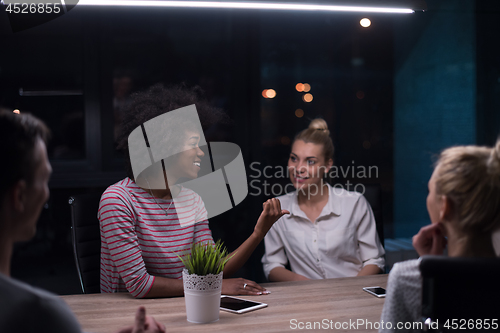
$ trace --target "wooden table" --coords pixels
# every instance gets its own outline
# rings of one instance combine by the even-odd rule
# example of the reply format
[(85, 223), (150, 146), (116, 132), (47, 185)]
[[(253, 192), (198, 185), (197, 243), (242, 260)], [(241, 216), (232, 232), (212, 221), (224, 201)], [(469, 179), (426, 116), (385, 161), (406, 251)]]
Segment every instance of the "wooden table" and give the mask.
[[(378, 286), (386, 287), (387, 275), (373, 276), (308, 281), (273, 283), (262, 284), (273, 293), (265, 296), (237, 296), (243, 298), (267, 303), (268, 307), (244, 314), (233, 314), (221, 310), (219, 322), (207, 324), (193, 324), (186, 321), (185, 303), (183, 297), (156, 299), (135, 299), (127, 293), (78, 295), (62, 296), (74, 312), (81, 324), (84, 331), (99, 333), (116, 332), (119, 328), (132, 324), (136, 310), (139, 305), (145, 305), (147, 313), (166, 325), (168, 332), (268, 332), (301, 331), (316, 322), (316, 331), (327, 329), (338, 331), (352, 331), (355, 326), (357, 331), (378, 331), (373, 327), (367, 326), (365, 322), (378, 323), (385, 299), (375, 297), (363, 291), (361, 287)], [(362, 321), (364, 325), (354, 326), (353, 325)]]

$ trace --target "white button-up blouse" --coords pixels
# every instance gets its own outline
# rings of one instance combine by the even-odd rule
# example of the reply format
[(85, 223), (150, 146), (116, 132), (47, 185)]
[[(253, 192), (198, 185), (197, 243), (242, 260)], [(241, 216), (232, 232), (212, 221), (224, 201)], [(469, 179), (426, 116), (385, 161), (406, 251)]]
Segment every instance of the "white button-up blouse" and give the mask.
[(285, 215), (276, 222), (265, 237), (265, 254), (262, 259), (263, 269), (267, 278), (271, 270), (277, 267), (284, 267), (289, 261), (291, 270), (296, 273), (312, 279), (334, 278), (356, 276), (364, 266), (372, 264), (384, 269), (385, 261), (384, 256), (385, 252), (378, 237), (375, 221), (372, 210), (369, 204), (361, 194), (328, 185), (329, 189), (329, 199), (316, 221), (310, 221), (305, 214), (299, 207), (296, 191), (279, 197), (282, 209), (290, 210), (290, 214)]

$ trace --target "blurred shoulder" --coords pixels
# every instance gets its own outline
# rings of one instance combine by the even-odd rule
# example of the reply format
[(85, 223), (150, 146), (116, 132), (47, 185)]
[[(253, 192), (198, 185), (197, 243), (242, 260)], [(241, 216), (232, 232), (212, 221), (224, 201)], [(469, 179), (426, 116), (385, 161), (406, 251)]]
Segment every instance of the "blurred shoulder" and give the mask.
[[(80, 328), (76, 319), (64, 301), (54, 294), (0, 274), (0, 295), (2, 295), (0, 302), (0, 325), (3, 329), (7, 329), (16, 327), (20, 331), (24, 331), (24, 329), (33, 329), (36, 327), (31, 327), (33, 323), (42, 328), (39, 332), (79, 332)], [(26, 313), (29, 313), (30, 318), (29, 322), (25, 320)]]
[(392, 279), (401, 279), (399, 278), (408, 279), (420, 279), (421, 277), (420, 271), (419, 269), (420, 259), (412, 259), (414, 260), (409, 260), (396, 263), (391, 270), (389, 277)]

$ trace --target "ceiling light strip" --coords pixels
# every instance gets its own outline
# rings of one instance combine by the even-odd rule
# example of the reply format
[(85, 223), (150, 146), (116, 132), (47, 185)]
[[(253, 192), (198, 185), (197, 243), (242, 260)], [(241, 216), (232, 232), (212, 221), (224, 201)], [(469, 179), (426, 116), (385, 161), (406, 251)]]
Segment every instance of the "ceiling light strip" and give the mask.
[(319, 5), (311, 4), (274, 3), (242, 2), (222, 2), (188, 1), (169, 1), (113, 0), (79, 0), (78, 5), (99, 6), (129, 6), (152, 7), (169, 7), (192, 8), (223, 8), (246, 9), (263, 9), (286, 10), (330, 11), (351, 12), (394, 13), (407, 14), (415, 12), (408, 8), (394, 8), (374, 7), (352, 6)]

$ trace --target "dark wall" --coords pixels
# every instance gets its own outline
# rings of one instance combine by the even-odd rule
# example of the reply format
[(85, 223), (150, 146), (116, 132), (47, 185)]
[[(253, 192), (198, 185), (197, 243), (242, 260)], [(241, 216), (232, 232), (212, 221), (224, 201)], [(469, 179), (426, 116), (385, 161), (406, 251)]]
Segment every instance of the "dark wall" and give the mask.
[(427, 184), (433, 169), (433, 157), (443, 149), (450, 146), (476, 143), (476, 17), (474, 0), (429, 0), (428, 2), (429, 11), (415, 15), (407, 20), (399, 20), (395, 26), (395, 42), (394, 103), (394, 233), (396, 237), (410, 237), (416, 233), (420, 227), (429, 223), (425, 202), (427, 194)]
[(477, 144), (493, 146), (500, 134), (500, 46), (496, 41), (500, 28), (500, 1), (476, 1), (477, 20), (476, 21), (476, 56), (478, 60), (476, 65), (477, 71), (477, 109), (476, 126)]
[(428, 181), (433, 169), (433, 163), (441, 150), (452, 145), (475, 144), (493, 146), (500, 132), (499, 65), (499, 45), (494, 41), (500, 29), (499, 21), (500, 9), (498, 1), (490, 0), (481, 1), (463, 0), (438, 1), (428, 0), (428, 12), (418, 13), (407, 20), (395, 21), (394, 137), (394, 236), (399, 237), (410, 237), (422, 226), (429, 223), (425, 202)]

